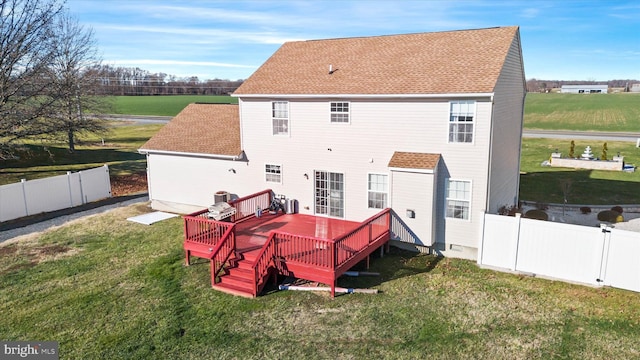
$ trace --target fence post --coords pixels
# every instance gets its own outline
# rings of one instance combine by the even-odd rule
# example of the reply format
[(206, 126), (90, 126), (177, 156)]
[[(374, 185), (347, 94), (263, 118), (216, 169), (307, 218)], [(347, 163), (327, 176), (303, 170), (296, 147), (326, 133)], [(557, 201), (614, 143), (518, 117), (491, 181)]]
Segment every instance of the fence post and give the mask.
[(22, 188), (24, 204), (26, 216), (27, 216), (31, 215), (29, 213), (27, 197), (26, 188), (26, 179), (21, 179)]
[(75, 206), (73, 204), (72, 188), (71, 179), (71, 171), (67, 171), (66, 176), (67, 174), (68, 187), (70, 204), (68, 205), (71, 207)]
[(481, 234), (479, 246), (478, 250), (477, 261), (478, 264), (481, 265), (483, 264), (484, 246), (485, 237), (486, 217), (486, 213), (487, 212), (484, 211), (480, 212), (483, 220), (481, 225)]
[(521, 213), (515, 213), (515, 217), (517, 222), (516, 237), (515, 239), (516, 243), (514, 255), (514, 261), (512, 271), (516, 271), (517, 267), (518, 258), (519, 246), (520, 233), (521, 223)]
[(82, 177), (82, 171), (79, 171), (78, 174), (79, 183), (80, 187), (80, 190), (81, 204), (86, 204), (87, 202), (85, 198)]

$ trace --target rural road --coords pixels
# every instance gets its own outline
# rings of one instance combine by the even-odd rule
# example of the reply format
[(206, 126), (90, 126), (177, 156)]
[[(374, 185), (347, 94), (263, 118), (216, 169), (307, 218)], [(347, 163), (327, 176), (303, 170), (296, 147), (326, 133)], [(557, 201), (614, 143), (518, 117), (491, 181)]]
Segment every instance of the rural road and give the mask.
[(640, 133), (618, 132), (602, 132), (580, 131), (552, 130), (525, 130), (523, 132), (523, 138), (542, 138), (563, 139), (598, 140), (630, 142), (637, 142), (640, 137)]
[(168, 123), (174, 116), (160, 116), (138, 115), (106, 115), (105, 118), (109, 120), (122, 121), (132, 122), (132, 124), (138, 125), (151, 124), (164, 123)]
[[(529, 130), (525, 129), (523, 132), (523, 138), (543, 138), (562, 139), (599, 140), (613, 141), (636, 142), (640, 139), (640, 132), (633, 133), (631, 132), (602, 132), (580, 131), (554, 130)], [(167, 123), (174, 117), (170, 116), (157, 116), (135, 115), (108, 115), (108, 119), (131, 122), (133, 124), (139, 125), (159, 123)]]

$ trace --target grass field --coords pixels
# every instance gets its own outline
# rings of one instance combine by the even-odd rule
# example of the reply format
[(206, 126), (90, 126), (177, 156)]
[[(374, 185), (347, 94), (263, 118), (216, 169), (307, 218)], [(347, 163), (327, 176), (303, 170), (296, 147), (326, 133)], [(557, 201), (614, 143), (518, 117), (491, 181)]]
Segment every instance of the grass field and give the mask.
[(206, 103), (231, 103), (238, 104), (237, 98), (228, 96), (198, 95), (176, 95), (172, 96), (118, 96), (114, 97), (114, 111), (116, 114), (141, 115), (176, 116), (181, 110), (189, 104), (197, 102)]
[(640, 93), (587, 94), (529, 93), (526, 98), (524, 124), (526, 129), (565, 130), (594, 131), (640, 132)]
[(59, 341), (61, 359), (366, 359), (392, 358), (397, 359), (630, 359), (640, 357), (640, 298), (637, 293), (608, 288), (599, 289), (479, 269), (474, 262), (416, 254), (393, 249), (382, 258), (373, 258), (371, 271), (382, 273), (380, 277), (340, 278), (338, 286), (377, 288), (381, 293), (375, 295), (359, 294), (339, 296), (332, 300), (327, 293), (293, 292), (273, 292), (255, 299), (233, 297), (211, 290), (208, 263), (200, 261), (190, 267), (183, 267), (182, 224), (178, 218), (147, 226), (125, 221), (127, 217), (150, 211), (142, 204), (114, 210), (106, 214), (85, 218), (67, 226), (11, 244), (0, 244), (0, 310), (0, 339)]

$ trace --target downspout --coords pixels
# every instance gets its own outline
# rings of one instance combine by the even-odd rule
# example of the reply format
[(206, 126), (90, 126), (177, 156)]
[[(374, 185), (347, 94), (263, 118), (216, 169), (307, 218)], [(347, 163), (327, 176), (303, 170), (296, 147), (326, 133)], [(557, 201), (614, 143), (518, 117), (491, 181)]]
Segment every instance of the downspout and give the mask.
[(494, 94), (492, 94), (490, 98), (491, 104), (490, 126), (489, 131), (489, 140), (488, 159), (487, 163), (488, 167), (486, 192), (485, 199), (485, 207), (484, 212), (486, 213), (489, 209), (489, 201), (491, 193), (491, 180), (490, 182), (492, 171), (492, 158), (494, 143), (493, 145), (494, 131)]

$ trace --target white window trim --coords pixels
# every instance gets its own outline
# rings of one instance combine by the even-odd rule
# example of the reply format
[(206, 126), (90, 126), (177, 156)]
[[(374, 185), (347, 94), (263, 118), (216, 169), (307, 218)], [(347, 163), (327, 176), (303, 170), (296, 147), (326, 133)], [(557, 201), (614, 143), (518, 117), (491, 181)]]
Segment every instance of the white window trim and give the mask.
[[(271, 103), (271, 109), (270, 107), (271, 115), (270, 117), (271, 121), (271, 136), (289, 137), (291, 133), (291, 123), (290, 102), (287, 100), (272, 100)], [(274, 103), (286, 103), (287, 116), (286, 121), (287, 119), (287, 131), (286, 133), (282, 133), (274, 134), (273, 131), (273, 121), (276, 119), (286, 119), (284, 118), (277, 118), (273, 116), (273, 111)]]
[[(466, 179), (451, 178), (447, 178), (446, 181), (445, 195), (444, 218), (448, 220), (459, 221), (471, 222), (472, 216), (472, 211), (473, 189), (473, 184), (472, 180)], [(452, 217), (447, 217), (448, 200), (461, 201), (468, 201), (469, 207), (468, 213), (469, 215), (468, 219), (464, 219)], [(448, 196), (449, 194), (448, 190), (449, 188), (449, 184), (451, 181), (464, 182), (468, 182), (470, 187), (469, 194), (469, 200), (450, 199)]]
[[(340, 124), (347, 125), (351, 123), (352, 113), (352, 109), (351, 102), (347, 101), (330, 101), (329, 104), (329, 120), (331, 124)], [(331, 110), (331, 105), (334, 103), (346, 103), (348, 106), (349, 111), (345, 113), (348, 115), (348, 121), (344, 122), (335, 122), (331, 120), (331, 115), (335, 113)], [(337, 114), (343, 113), (345, 112), (334, 112)]]
[[(367, 208), (370, 209), (382, 209), (389, 208), (390, 206), (390, 177), (388, 173), (369, 172), (367, 173), (366, 182), (366, 194)], [(382, 208), (369, 207), (369, 196), (370, 192), (372, 192), (369, 188), (369, 176), (372, 175), (382, 175), (386, 176), (387, 181), (386, 183), (387, 187), (387, 191), (385, 192), (386, 196), (386, 203), (384, 207)], [(375, 191), (375, 193), (383, 193), (381, 192)]]
[[(265, 163), (263, 168), (264, 170), (264, 174), (265, 178), (264, 179), (266, 183), (273, 184), (282, 184), (283, 182), (283, 172), (282, 168), (283, 168), (281, 164), (269, 163)], [(280, 173), (280, 181), (276, 182), (277, 181), (271, 181), (267, 180), (267, 175), (272, 174), (267, 172), (267, 166), (275, 166), (279, 167)]]
[[(452, 100), (448, 102), (447, 117), (447, 143), (450, 144), (473, 145), (476, 139), (477, 117), (477, 100), (461, 99), (459, 100)], [(471, 122), (473, 125), (472, 138), (472, 142), (458, 142), (449, 140), (450, 132), (449, 126), (452, 124), (451, 120), (451, 107), (452, 103), (460, 103), (462, 102), (473, 102), (473, 121)], [(464, 122), (454, 122), (457, 124), (460, 124)]]

